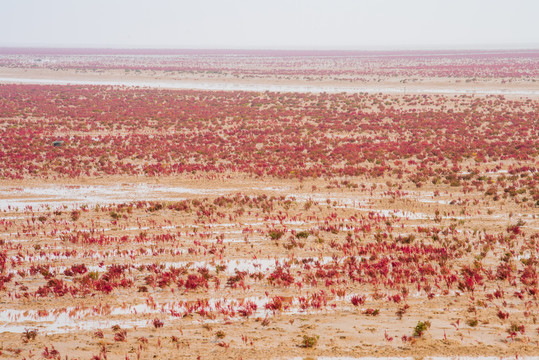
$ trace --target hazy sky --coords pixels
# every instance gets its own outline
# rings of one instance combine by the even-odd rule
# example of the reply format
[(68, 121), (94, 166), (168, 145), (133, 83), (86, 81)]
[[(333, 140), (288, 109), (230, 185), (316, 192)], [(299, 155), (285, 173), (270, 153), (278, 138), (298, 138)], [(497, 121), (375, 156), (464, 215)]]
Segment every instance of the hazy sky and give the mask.
[(348, 49), (491, 47), (539, 47), (539, 0), (278, 0), (150, 0), (0, 0), (0, 46), (89, 47), (211, 48)]

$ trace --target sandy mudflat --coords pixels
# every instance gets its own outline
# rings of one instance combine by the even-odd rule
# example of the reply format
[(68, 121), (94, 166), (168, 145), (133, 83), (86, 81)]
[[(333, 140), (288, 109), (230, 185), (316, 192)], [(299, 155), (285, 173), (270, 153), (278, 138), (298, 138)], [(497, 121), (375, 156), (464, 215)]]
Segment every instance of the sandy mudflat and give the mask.
[[(519, 218), (527, 224), (522, 228), (528, 236), (539, 231), (535, 208), (527, 210), (509, 201), (496, 204), (483, 201), (480, 193), (466, 193), (466, 199), (479, 199), (479, 205), (449, 204), (464, 195), (449, 187), (436, 187), (442, 196), (432, 197), (434, 186), (405, 189), (406, 195), (397, 199), (385, 194), (385, 178), (378, 181), (352, 180), (373, 190), (328, 187), (324, 181), (266, 181), (234, 179), (202, 182), (178, 177), (132, 181), (128, 178), (114, 186), (112, 179), (85, 180), (83, 185), (31, 182), (2, 183), (2, 239), (10, 259), (20, 258), (23, 262), (8, 268), (8, 272), (28, 271), (30, 266), (52, 264), (48, 271), (69, 284), (77, 277), (63, 274), (72, 265), (83, 263), (102, 276), (110, 264), (129, 265), (124, 276), (134, 284), (107, 294), (90, 289), (93, 296), (70, 295), (25, 298), (24, 293), (33, 292), (48, 282), (39, 274), (26, 276), (6, 285), (11, 295), (4, 293), (0, 328), (4, 352), (10, 359), (19, 348), (22, 355), (42, 352), (47, 345), (70, 357), (87, 358), (105, 348), (109, 358), (131, 357), (150, 358), (158, 352), (160, 358), (266, 358), (287, 359), (292, 357), (341, 356), (353, 357), (376, 356), (490, 356), (537, 355), (538, 337), (533, 298), (529, 304), (511, 295), (518, 289), (496, 279), (488, 280), (473, 293), (453, 287), (447, 292), (434, 286), (426, 292), (415, 285), (396, 286), (350, 283), (345, 273), (334, 278), (335, 284), (327, 286), (321, 278), (316, 284), (287, 285), (246, 277), (239, 286), (231, 286), (230, 279), (240, 271), (267, 276), (285, 263), (299, 283), (310, 271), (303, 259), (311, 259), (327, 270), (345, 263), (351, 254), (337, 248), (354, 229), (366, 224), (394, 224), (389, 232), (393, 238), (415, 233), (417, 237), (410, 245), (437, 244), (417, 232), (417, 228), (456, 226), (456, 232), (447, 238), (450, 243), (468, 238), (471, 244), (482, 242), (476, 233), (498, 233)], [(168, 205), (184, 199), (211, 204), (219, 197), (233, 199), (238, 192), (250, 196), (284, 196), (265, 211), (261, 204), (246, 206), (250, 211), (238, 216), (237, 209), (246, 208), (238, 199), (216, 207), (214, 215), (204, 216), (197, 211), (181, 212), (165, 209), (148, 212), (147, 205), (127, 211), (107, 204), (151, 200)], [(173, 283), (163, 287), (147, 284), (151, 271), (139, 269), (141, 265), (162, 264), (166, 268), (182, 268), (190, 263), (192, 272), (199, 268), (208, 268), (212, 281), (208, 288), (190, 290)], [(495, 269), (505, 245), (493, 245), (491, 253), (482, 260), (485, 267)], [(456, 270), (479, 255), (480, 248), (459, 255), (452, 268)], [(431, 327), (422, 337), (414, 338), (412, 332), (418, 321), (430, 321)], [(525, 324), (526, 332), (509, 339), (506, 329), (514, 322)], [(20, 345), (21, 333), (34, 328), (39, 331), (35, 340)], [(303, 336), (319, 336), (317, 346), (308, 350), (301, 347)], [(366, 245), (374, 241), (375, 232), (360, 232), (359, 243)], [(284, 229), (285, 235), (277, 242), (267, 235), (270, 228)], [(85, 196), (90, 196), (78, 220), (71, 219), (71, 209), (82, 206)], [(127, 331), (127, 341), (115, 341), (114, 324)], [(503, 286), (505, 299), (487, 300), (486, 295)], [(90, 239), (109, 239), (102, 243), (79, 243), (84, 237), (71, 237), (77, 234), (91, 234)], [(277, 296), (282, 297), (283, 307), (276, 311), (265, 308)], [(248, 317), (237, 313), (250, 302), (258, 306)], [(388, 301), (388, 297), (401, 293), (402, 288), (409, 289), (400, 302)], [(341, 223), (346, 227), (334, 232), (322, 230), (326, 226)], [(355, 295), (363, 296), (366, 302), (355, 307), (350, 300)], [(509, 313), (509, 320), (501, 320), (495, 314), (501, 308)], [(536, 249), (515, 256), (515, 266), (519, 256), (534, 258)], [(401, 319), (395, 314), (405, 304), (409, 305)], [(368, 308), (380, 310), (378, 316), (365, 315)], [(156, 329), (151, 322), (157, 318), (165, 324)], [(11, 202), (19, 205), (19, 210), (4, 209)], [(201, 301), (206, 305), (196, 310), (188, 309)], [(142, 232), (146, 238), (125, 242), (119, 238), (137, 239)], [(32, 209), (23, 210), (21, 202), (28, 202)], [(302, 231), (309, 234), (306, 238), (293, 236)], [(218, 278), (221, 285), (215, 290), (213, 280)], [(164, 234), (175, 235), (173, 239), (159, 238)], [(441, 220), (435, 220), (437, 210), (442, 212)], [(302, 297), (312, 306), (302, 307)], [(126, 198), (126, 189), (132, 191), (131, 198)], [(322, 303), (316, 306), (313, 299), (322, 299)], [(103, 331), (103, 339), (93, 333)], [(119, 218), (110, 217), (113, 212), (120, 214)], [(220, 265), (226, 268), (220, 272), (215, 272)], [(142, 286), (148, 292), (136, 292)]]
[[(493, 160), (467, 159), (445, 165), (439, 160), (422, 173), (421, 159), (410, 156), (386, 161), (397, 171), (381, 174), (277, 178), (238, 172), (193, 171), (171, 176), (102, 175), (96, 159), (85, 164), (98, 175), (70, 177), (53, 168), (64, 158), (48, 156), (53, 151), (38, 144), (51, 168), (43, 170), (44, 177), (27, 172), (22, 180), (0, 179), (0, 359), (194, 359), (353, 359), (392, 358), (473, 359), (485, 357), (538, 360), (539, 354), (539, 292), (538, 288), (539, 228), (537, 193), (537, 156)], [(495, 94), (504, 93), (518, 104), (499, 96), (483, 99), (498, 104), (490, 110), (525, 113), (527, 122), (537, 105), (537, 84), (527, 80), (432, 78), (414, 80), (402, 78), (366, 79), (360, 82), (325, 79), (314, 81), (291, 78), (236, 78), (229, 75), (174, 74), (158, 71), (16, 69), (0, 68), (0, 78), (16, 83), (19, 79), (66, 82), (158, 85), (166, 90), (168, 84), (210, 84), (207, 89), (243, 87), (256, 90), (334, 89), (400, 90), (383, 99), (391, 107), (403, 100), (403, 92)], [(77, 138), (103, 136), (137, 138), (161, 134), (157, 124), (149, 123), (137, 134), (124, 123), (125, 128), (71, 129), (71, 118), (46, 118), (47, 129), (33, 136)], [(465, 112), (477, 106), (471, 97), (453, 104), (448, 97), (424, 97), (422, 103), (413, 98), (399, 110)], [(20, 130), (22, 154), (27, 135), (40, 120), (24, 114), (33, 107), (12, 107), (2, 122), (2, 131)], [(514, 135), (536, 141), (534, 124)], [(382, 142), (406, 137), (406, 129), (372, 141)], [(375, 97), (361, 116), (376, 112), (381, 101)], [(154, 160), (125, 158), (137, 166)], [(499, 136), (498, 129), (482, 129), (482, 134)], [(378, 159), (361, 165), (374, 167), (383, 163)], [(302, 154), (301, 143), (288, 146)], [(334, 138), (350, 135), (339, 129)], [(274, 161), (281, 156), (267, 151)], [(327, 107), (322, 101), (311, 106)], [(114, 158), (99, 157), (104, 163)], [(447, 137), (454, 136), (441, 126)], [(61, 150), (70, 151), (68, 142)], [(250, 131), (259, 130), (255, 122)]]

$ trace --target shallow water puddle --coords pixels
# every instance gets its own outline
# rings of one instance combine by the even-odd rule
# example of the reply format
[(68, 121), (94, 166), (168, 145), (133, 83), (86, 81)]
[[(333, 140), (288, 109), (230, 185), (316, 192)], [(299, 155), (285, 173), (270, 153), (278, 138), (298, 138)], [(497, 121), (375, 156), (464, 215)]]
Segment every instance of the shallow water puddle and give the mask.
[[(20, 333), (27, 329), (36, 328), (41, 331), (49, 333), (65, 333), (80, 330), (95, 330), (110, 327), (117, 324), (124, 328), (139, 326), (151, 326), (151, 319), (136, 319), (126, 320), (125, 316), (137, 316), (158, 315), (162, 320), (173, 321), (180, 319), (186, 314), (200, 311), (204, 311), (219, 314), (221, 309), (236, 314), (224, 316), (230, 321), (238, 321), (243, 318), (240, 314), (241, 311), (249, 308), (253, 310), (250, 317), (271, 317), (277, 315), (291, 315), (315, 313), (329, 313), (337, 311), (364, 311), (364, 308), (350, 306), (350, 300), (355, 294), (349, 294), (343, 297), (334, 297), (328, 294), (327, 301), (337, 301), (332, 304), (324, 305), (318, 308), (311, 307), (302, 309), (299, 297), (282, 297), (283, 309), (278, 311), (266, 309), (266, 305), (274, 300), (270, 297), (259, 297), (255, 296), (235, 299), (223, 298), (212, 298), (150, 304), (144, 303), (135, 305), (87, 307), (71, 307), (48, 310), (32, 310), (4, 309), (0, 314), (0, 332), (9, 332)], [(208, 318), (197, 320), (199, 322), (219, 322), (225, 320)], [(251, 307), (256, 304), (256, 311)]]
[[(272, 299), (257, 297), (246, 297), (248, 298), (236, 299), (217, 298), (203, 299), (200, 303), (196, 300), (184, 302), (149, 305), (145, 304), (130, 305), (118, 307), (64, 308), (47, 311), (43, 310), (30, 310), (4, 309), (0, 314), (0, 324), (0, 332), (8, 332), (21, 333), (28, 329), (34, 328), (47, 333), (63, 333), (81, 330), (96, 330), (118, 324), (123, 328), (138, 326), (151, 326), (151, 319), (124, 320), (124, 316), (139, 316), (160, 314), (160, 318), (165, 317), (168, 322), (183, 318), (183, 314), (202, 309), (211, 312), (218, 312), (221, 308), (237, 314), (229, 320), (238, 320), (242, 318), (238, 313), (241, 309), (245, 309), (250, 304), (255, 304), (258, 309), (249, 316), (258, 317), (269, 317), (276, 314), (289, 315), (309, 312), (330, 311), (336, 310), (328, 308), (303, 310), (298, 307), (299, 303), (296, 298), (288, 299), (287, 308), (281, 311), (275, 312), (266, 309), (265, 305), (269, 303)], [(202, 322), (209, 321), (214, 322), (217, 320), (203, 319)], [(105, 319), (95, 319), (101, 316)], [(115, 315), (121, 318), (114, 319)]]
[(40, 187), (0, 187), (0, 193), (4, 198), (0, 200), (0, 210), (19, 209), (24, 209), (28, 207), (57, 206), (69, 203), (68, 208), (84, 205), (106, 204), (142, 200), (170, 200), (171, 196), (176, 197), (177, 200), (182, 200), (181, 195), (197, 195), (224, 194), (238, 191), (237, 188), (204, 189), (148, 184), (126, 184), (109, 186), (101, 185), (80, 185), (75, 186), (65, 185), (52, 185)]
[(468, 89), (417, 87), (383, 87), (361, 86), (299, 85), (253, 84), (244, 84), (229, 82), (203, 82), (177, 81), (173, 80), (163, 81), (119, 80), (97, 80), (63, 79), (0, 77), (0, 83), (31, 84), (81, 85), (119, 86), (172, 89), (228, 91), (285, 92), (308, 93), (359, 93), (363, 92), (372, 93), (409, 93), (422, 94), (426, 93), (437, 94), (467, 94), (520, 95), (539, 95), (539, 90), (514, 89), (486, 89), (472, 88)]
[[(167, 262), (160, 262), (164, 265), (165, 269), (186, 267), (195, 269), (202, 268), (207, 268), (212, 271), (216, 271), (217, 266), (227, 266), (223, 273), (227, 275), (234, 275), (238, 271), (247, 271), (248, 273), (259, 272), (267, 273), (276, 269), (277, 267), (286, 263), (290, 263), (290, 269), (298, 268), (297, 262), (310, 259), (323, 265), (327, 264), (334, 261), (339, 262), (344, 261), (347, 257), (334, 258), (327, 256), (322, 258), (312, 257), (306, 258), (302, 257), (292, 258), (256, 259), (233, 259), (221, 261), (189, 261)], [(108, 266), (87, 265), (88, 271), (101, 273), (107, 271)], [(24, 257), (24, 261), (28, 262), (45, 259), (50, 260), (52, 254), (49, 258), (37, 256)], [(55, 272), (62, 273), (69, 267), (65, 266), (50, 266), (49, 270)], [(129, 263), (129, 265), (135, 268), (154, 264), (150, 262)], [(101, 259), (105, 257), (99, 254), (88, 256), (94, 259)], [(112, 250), (109, 257), (117, 257), (118, 252)], [(16, 270), (9, 270), (8, 273), (16, 274)], [(23, 257), (12, 257), (13, 261)], [(61, 256), (57, 256), (58, 259), (65, 259)], [(362, 257), (355, 257), (359, 260)], [(17, 270), (25, 269), (20, 267)], [(77, 257), (70, 257), (74, 259)]]

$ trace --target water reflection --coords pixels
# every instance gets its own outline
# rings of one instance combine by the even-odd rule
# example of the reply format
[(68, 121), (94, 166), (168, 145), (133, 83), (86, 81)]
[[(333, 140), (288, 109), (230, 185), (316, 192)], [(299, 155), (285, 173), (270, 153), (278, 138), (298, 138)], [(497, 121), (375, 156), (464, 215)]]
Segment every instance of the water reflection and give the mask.
[(354, 86), (308, 85), (251, 84), (244, 84), (229, 82), (197, 82), (166, 80), (153, 81), (133, 80), (93, 80), (26, 78), (16, 78), (0, 77), (0, 83), (31, 84), (68, 85), (86, 85), (119, 86), (171, 89), (196, 90), (229, 91), (256, 91), (312, 93), (393, 93), (420, 94), (424, 93), (437, 94), (467, 94), (490, 95), (539, 95), (539, 90), (513, 89), (468, 89), (417, 87), (388, 87)]

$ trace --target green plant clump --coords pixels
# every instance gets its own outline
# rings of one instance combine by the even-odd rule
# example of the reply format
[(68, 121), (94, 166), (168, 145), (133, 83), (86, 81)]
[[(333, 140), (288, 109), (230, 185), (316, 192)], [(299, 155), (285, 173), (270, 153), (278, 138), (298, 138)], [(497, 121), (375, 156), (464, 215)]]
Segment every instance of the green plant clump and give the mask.
[(416, 337), (420, 337), (429, 329), (431, 325), (430, 321), (424, 321), (426, 322), (419, 321), (418, 322), (415, 328), (414, 329), (413, 336)]
[(270, 238), (273, 240), (279, 240), (284, 234), (284, 232), (282, 231), (275, 230), (271, 230), (269, 233)]
[(311, 348), (315, 347), (319, 338), (319, 336), (317, 335), (312, 336), (304, 335), (303, 338), (302, 342), (301, 347), (306, 348)]

